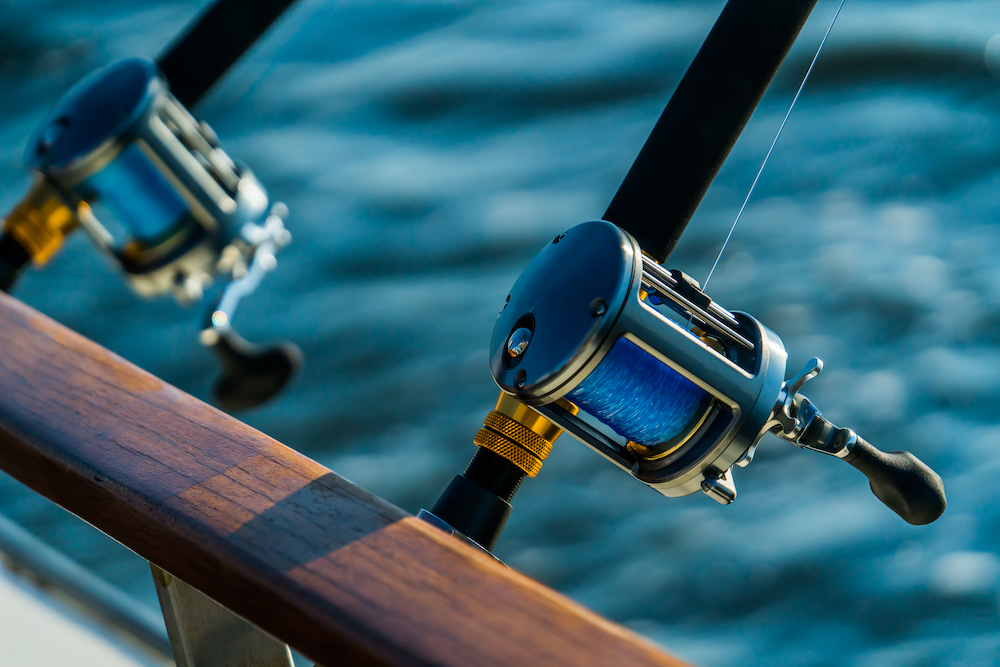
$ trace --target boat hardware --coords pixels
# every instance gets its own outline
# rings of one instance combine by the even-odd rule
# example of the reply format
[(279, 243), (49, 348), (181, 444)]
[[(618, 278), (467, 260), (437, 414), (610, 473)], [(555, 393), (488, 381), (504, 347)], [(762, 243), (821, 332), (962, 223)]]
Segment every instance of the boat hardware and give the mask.
[(291, 651), (287, 645), (274, 638), (202, 593), (154, 564), (149, 564), (177, 667), (242, 667), (249, 665), (256, 667), (294, 667)]
[[(510, 502), (524, 477), (536, 475), (556, 438), (564, 429), (638, 480), (669, 497), (702, 492), (724, 505), (737, 498), (733, 467), (748, 465), (762, 436), (770, 431), (794, 445), (842, 458), (866, 475), (875, 495), (910, 524), (926, 524), (938, 518), (947, 506), (941, 478), (909, 452), (880, 452), (850, 429), (833, 426), (799, 390), (822, 369), (822, 361), (814, 358), (798, 376), (785, 383), (786, 352), (780, 338), (747, 313), (729, 311), (713, 301), (693, 277), (662, 267), (813, 7), (815, 0), (729, 0), (657, 123), (601, 221), (585, 222), (554, 238), (520, 275), (498, 317), (490, 345), (490, 365), (502, 396), (474, 440), (479, 449), (465, 472), (454, 479), (427, 515), (491, 550), (510, 515)], [(796, 94), (796, 101), (818, 56), (818, 50)], [(733, 53), (754, 55), (734, 60)]]
[(27, 531), (8, 517), (0, 514), (0, 566), (42, 590), (64, 600), (71, 605), (83, 607), (108, 629), (122, 633), (145, 650), (169, 660), (172, 656), (171, 645), (163, 623), (156, 612)]
[[(7, 352), (0, 360), (0, 469), (107, 534), (122, 545), (298, 652), (297, 664), (337, 666), (425, 666), (454, 667), (514, 665), (556, 667), (621, 664), (631, 667), (689, 667), (647, 640), (528, 578), (511, 572), (309, 458), (171, 386), (9, 296), (0, 293), (0, 335)], [(223, 653), (229, 644), (197, 625), (191, 628)]]

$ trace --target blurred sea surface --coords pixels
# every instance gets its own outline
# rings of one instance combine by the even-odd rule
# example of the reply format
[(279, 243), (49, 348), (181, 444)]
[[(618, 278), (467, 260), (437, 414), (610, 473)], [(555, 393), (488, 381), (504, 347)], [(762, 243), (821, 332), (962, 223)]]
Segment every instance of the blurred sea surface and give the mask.
[[(736, 471), (739, 500), (725, 508), (702, 496), (663, 499), (567, 436), (559, 442), (539, 477), (525, 482), (497, 553), (503, 560), (702, 666), (994, 665), (1000, 652), (1000, 505), (995, 474), (1000, 470), (1000, 230), (1000, 4), (994, 2), (849, 0), (710, 286), (717, 302), (755, 315), (785, 339), (791, 375), (815, 354), (828, 369), (808, 387), (810, 396), (834, 422), (851, 426), (882, 449), (910, 449), (943, 475), (950, 498), (945, 517), (927, 527), (909, 527), (871, 496), (865, 479), (850, 467), (767, 437), (751, 467)], [(495, 315), (520, 271), (549, 239), (580, 221), (599, 218), (723, 4), (719, 1), (514, 0), (502, 3), (438, 0), (366, 2), (303, 0), (196, 110), (218, 133), (229, 153), (247, 162), (276, 199), (288, 203), (294, 241), (235, 323), (253, 341), (288, 338), (302, 347), (308, 364), (283, 395), (240, 418), (411, 512), (430, 505), (473, 453), (472, 438), (496, 398), (486, 353)], [(90, 70), (123, 57), (156, 55), (205, 2), (146, 0), (0, 0), (0, 208), (10, 209), (29, 187), (21, 160), (28, 134), (62, 92)], [(207, 399), (216, 361), (196, 341), (199, 310), (139, 300), (79, 233), (44, 270), (30, 272), (16, 289), (17, 297), (188, 392)], [(837, 4), (822, 0), (668, 263), (704, 279)], [(0, 511), (148, 604), (156, 605), (147, 567), (138, 557), (5, 476), (0, 479)]]

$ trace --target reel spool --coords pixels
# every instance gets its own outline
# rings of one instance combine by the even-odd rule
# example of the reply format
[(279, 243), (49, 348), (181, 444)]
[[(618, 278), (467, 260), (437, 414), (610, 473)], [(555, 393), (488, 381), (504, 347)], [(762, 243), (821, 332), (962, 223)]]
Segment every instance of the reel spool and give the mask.
[(36, 265), (44, 264), (77, 225), (82, 226), (97, 246), (120, 267), (133, 290), (146, 299), (170, 294), (183, 305), (199, 301), (216, 276), (228, 283), (204, 326), (201, 341), (215, 350), (223, 363), (224, 377), (216, 386), (216, 398), (223, 407), (233, 409), (252, 406), (277, 393), (302, 359), (299, 351), (288, 343), (265, 350), (249, 344), (232, 331), (232, 318), (239, 300), (253, 292), (264, 274), (276, 267), (275, 253), (292, 240), (283, 223), (287, 208), (273, 203), (250, 169), (227, 156), (210, 127), (192, 116), (173, 96), (154, 62), (129, 58), (94, 72), (75, 85), (53, 108), (29, 143), (26, 162), (39, 175), (29, 195), (4, 222), (4, 232), (24, 248)]
[(760, 440), (769, 430), (795, 445), (845, 459), (868, 476), (874, 493), (909, 523), (922, 524), (935, 520), (944, 510), (946, 502), (940, 477), (908, 452), (881, 453), (849, 429), (835, 427), (799, 392), (803, 384), (820, 372), (823, 363), (815, 358), (792, 382), (783, 382), (787, 356), (780, 338), (748, 314), (726, 310), (711, 300), (693, 279), (678, 271), (667, 271), (643, 253), (632, 236), (607, 221), (578, 224), (549, 243), (519, 277), (495, 325), (490, 351), (491, 372), (501, 389), (574, 436), (647, 485), (667, 496), (684, 496), (700, 490), (724, 505), (736, 499), (733, 465), (748, 465)]

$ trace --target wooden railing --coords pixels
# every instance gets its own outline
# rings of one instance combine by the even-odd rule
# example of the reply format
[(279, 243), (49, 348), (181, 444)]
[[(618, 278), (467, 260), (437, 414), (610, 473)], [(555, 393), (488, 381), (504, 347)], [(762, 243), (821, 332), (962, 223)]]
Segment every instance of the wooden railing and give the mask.
[(319, 464), (175, 388), (4, 294), (0, 298), (0, 469), (90, 523), (150, 561), (312, 659), (328, 665), (681, 665), (630, 631), (608, 621), (354, 485)]

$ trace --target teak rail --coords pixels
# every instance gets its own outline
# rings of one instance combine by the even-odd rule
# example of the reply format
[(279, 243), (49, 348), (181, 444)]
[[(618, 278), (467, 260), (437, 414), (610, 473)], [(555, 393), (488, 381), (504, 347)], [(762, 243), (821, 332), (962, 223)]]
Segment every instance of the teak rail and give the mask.
[(175, 388), (6, 295), (0, 293), (0, 468), (303, 654), (328, 665), (647, 665), (678, 666), (682, 664), (627, 630), (608, 621), (350, 483), (323, 466)]

